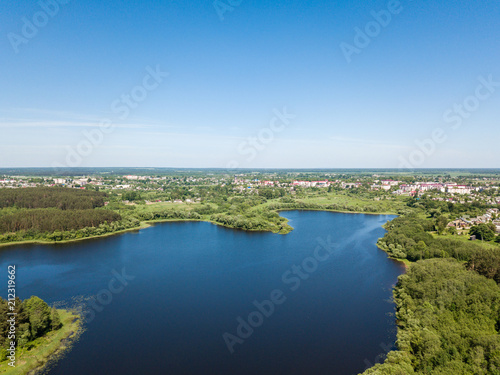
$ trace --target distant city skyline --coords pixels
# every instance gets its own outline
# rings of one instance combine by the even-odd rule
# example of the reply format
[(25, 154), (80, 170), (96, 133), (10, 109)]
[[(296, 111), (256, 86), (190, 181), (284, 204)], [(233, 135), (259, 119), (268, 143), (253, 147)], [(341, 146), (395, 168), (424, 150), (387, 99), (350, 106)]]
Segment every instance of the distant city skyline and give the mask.
[(489, 0), (474, 4), (455, 1), (425, 4), (413, 1), (372, 1), (249, 2), (243, 1), (166, 2), (144, 1), (116, 2), (44, 0), (37, 2), (20, 1), (0, 4), (1, 36), (0, 167), (149, 167), (208, 168), (497, 168), (500, 155), (498, 121), (500, 117), (500, 28), (500, 3)]

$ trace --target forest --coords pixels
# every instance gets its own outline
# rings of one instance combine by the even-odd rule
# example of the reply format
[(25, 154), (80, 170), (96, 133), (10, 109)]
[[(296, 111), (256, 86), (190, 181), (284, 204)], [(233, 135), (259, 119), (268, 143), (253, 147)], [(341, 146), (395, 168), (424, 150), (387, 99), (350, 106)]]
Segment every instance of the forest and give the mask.
[(97, 209), (75, 210), (61, 210), (54, 208), (48, 208), (44, 209), (32, 209), (20, 210), (10, 214), (0, 216), (0, 233), (17, 232), (22, 230), (26, 231), (30, 230), (36, 232), (44, 232), (65, 231), (75, 229), (82, 229), (88, 227), (96, 227), (104, 223), (110, 223), (121, 219), (120, 215), (110, 210)]
[(57, 208), (63, 210), (75, 210), (92, 209), (98, 207), (103, 207), (105, 202), (106, 194), (92, 190), (73, 189), (54, 187), (39, 187), (35, 188), (11, 189), (0, 189), (0, 209), (9, 207), (33, 209), (38, 208)]
[[(0, 189), (0, 243), (27, 240), (42, 240), (57, 241), (69, 239), (75, 239), (104, 234), (113, 231), (129, 228), (132, 223), (128, 220), (118, 225), (112, 225), (123, 219), (119, 213), (104, 208), (107, 194), (91, 190), (71, 189), (55, 187), (39, 187), (37, 188), (11, 189)], [(135, 219), (132, 224), (138, 225)]]
[[(59, 313), (54, 307), (49, 307), (47, 303), (34, 295), (30, 298), (22, 301), (17, 297), (15, 301), (15, 307), (14, 311), (10, 311), (8, 302), (0, 297), (0, 316), (6, 317), (8, 312), (12, 312), (16, 313), (15, 331), (17, 348), (30, 348), (35, 340), (47, 334), (48, 332), (60, 329), (62, 325)], [(4, 349), (8, 348), (11, 340), (8, 338), (9, 324), (6, 319), (0, 319), (0, 348)], [(5, 361), (7, 354), (7, 350), (0, 350), (0, 362)]]
[[(400, 276), (393, 293), (397, 311), (396, 315), (398, 328), (397, 343), (398, 350), (389, 353), (384, 364), (379, 364), (365, 371), (364, 375), (449, 374), (500, 374), (500, 268), (500, 251), (479, 241), (470, 241), (445, 233), (449, 219), (466, 214), (473, 215), (480, 214), (482, 206), (469, 204), (452, 207), (445, 202), (437, 202), (424, 199), (420, 201), (411, 197), (407, 203), (411, 210), (387, 223), (385, 236), (378, 241), (378, 245), (392, 257), (412, 262), (406, 274)], [(472, 227), (470, 232), (483, 235), (492, 229), (479, 226)]]
[(401, 275), (394, 291), (394, 297), (397, 307), (396, 317), (398, 325), (397, 344), (399, 350), (390, 352), (384, 364), (378, 364), (364, 372), (363, 375), (390, 375), (427, 374), (440, 375), (491, 374), (496, 375), (500, 374), (500, 336), (498, 332), (500, 315), (500, 288), (491, 280), (465, 269), (461, 263), (453, 259), (430, 259), (414, 263), (405, 275)]

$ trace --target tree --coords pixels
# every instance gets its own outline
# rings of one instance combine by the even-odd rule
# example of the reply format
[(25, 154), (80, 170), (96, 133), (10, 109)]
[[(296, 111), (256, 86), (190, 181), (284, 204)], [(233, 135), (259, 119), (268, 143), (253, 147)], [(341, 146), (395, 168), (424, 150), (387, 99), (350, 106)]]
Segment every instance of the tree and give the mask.
[(448, 217), (444, 215), (439, 215), (436, 220), (436, 229), (438, 233), (439, 234), (443, 234), (448, 224)]
[(417, 250), (420, 256), (420, 259), (424, 258), (423, 257), (424, 252), (427, 250), (427, 246), (425, 242), (423, 241), (419, 241), (416, 246), (416, 250)]
[(490, 224), (490, 225), (482, 223), (478, 225), (471, 227), (470, 232), (469, 232), (471, 236), (475, 235), (477, 239), (481, 240), (490, 241), (494, 240), (495, 236), (495, 230), (494, 226)]
[(42, 336), (46, 332), (50, 329), (50, 324), (51, 310), (47, 303), (42, 300), (39, 297), (33, 296), (24, 302), (27, 313), (29, 317), (30, 328), (31, 332), (31, 336), (34, 338)]
[(52, 307), (51, 312), (51, 329), (54, 330), (61, 328), (62, 324), (60, 318), (59, 313), (55, 307)]

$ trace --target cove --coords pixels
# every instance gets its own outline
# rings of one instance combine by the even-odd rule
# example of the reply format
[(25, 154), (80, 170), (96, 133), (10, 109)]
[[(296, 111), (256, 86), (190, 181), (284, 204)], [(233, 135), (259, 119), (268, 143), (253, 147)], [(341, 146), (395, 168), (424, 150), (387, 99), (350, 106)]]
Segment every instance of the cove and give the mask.
[[(237, 231), (202, 222), (161, 223), (140, 231), (76, 243), (56, 245), (22, 245), (0, 250), (1, 269), (16, 263), (19, 296), (23, 299), (36, 295), (48, 302), (69, 301), (76, 296), (82, 296), (87, 310), (86, 330), (70, 352), (52, 366), (48, 374), (310, 374), (349, 375), (361, 372), (390, 350), (396, 339), (394, 304), (390, 302), (393, 286), (405, 267), (391, 259), (374, 244), (384, 233), (383, 224), (395, 216), (352, 214), (311, 211), (282, 212), (295, 230), (286, 235)], [(225, 332), (239, 339), (231, 352), (224, 337)], [(248, 326), (240, 329), (244, 339), (237, 333), (242, 321)]]

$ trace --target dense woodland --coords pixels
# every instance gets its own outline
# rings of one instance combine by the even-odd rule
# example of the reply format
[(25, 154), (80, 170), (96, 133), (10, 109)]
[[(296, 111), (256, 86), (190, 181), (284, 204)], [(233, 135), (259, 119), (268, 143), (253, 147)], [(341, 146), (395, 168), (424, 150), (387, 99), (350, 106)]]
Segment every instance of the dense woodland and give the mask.
[(39, 187), (37, 188), (9, 189), (0, 189), (0, 208), (6, 208), (11, 207), (32, 209), (39, 208), (57, 208), (63, 210), (76, 210), (91, 209), (104, 206), (106, 194), (90, 190), (72, 189), (53, 187)]
[(0, 243), (25, 240), (45, 240), (56, 241), (83, 238), (129, 228), (133, 225), (137, 225), (138, 221), (122, 220), (121, 215), (111, 210), (104, 209), (106, 194), (91, 190), (71, 189), (54, 187), (50, 188), (38, 188), (12, 189), (0, 189)]
[(61, 210), (53, 208), (48, 208), (44, 209), (29, 209), (21, 210), (0, 217), (0, 233), (17, 232), (22, 230), (26, 231), (30, 230), (36, 232), (47, 232), (62, 231), (82, 229), (88, 227), (96, 227), (104, 223), (109, 223), (120, 220), (121, 216), (113, 211), (101, 209), (73, 210)]
[[(17, 348), (29, 348), (33, 345), (33, 341), (43, 336), (49, 332), (58, 329), (62, 326), (60, 317), (56, 308), (50, 308), (43, 300), (33, 295), (32, 297), (23, 301), (16, 297), (14, 311), (10, 311), (8, 302), (0, 297), (0, 316), (6, 317), (8, 312), (13, 312), (17, 313), (15, 327)], [(11, 340), (8, 338), (9, 324), (6, 319), (0, 319), (0, 348), (7, 349)], [(7, 354), (6, 350), (0, 350), (0, 362), (5, 360)]]
[[(407, 273), (401, 276), (393, 294), (397, 307), (398, 338), (397, 343), (398, 351), (389, 353), (385, 362), (366, 371), (363, 375), (452, 374), (500, 374), (500, 268), (500, 249), (485, 245), (480, 241), (470, 241), (450, 235), (446, 231), (448, 220), (465, 215), (476, 216), (485, 208), (477, 204), (452, 205), (425, 199), (419, 200), (412, 198), (407, 203), (412, 210), (386, 224), (387, 234), (377, 242), (391, 257), (413, 261)], [(471, 233), (488, 240), (495, 240), (495, 234), (486, 223), (471, 228)]]
[(390, 352), (384, 364), (379, 364), (365, 371), (364, 375), (394, 375), (425, 374), (442, 375), (491, 374), (496, 375), (500, 374), (500, 336), (498, 332), (500, 315), (500, 288), (491, 280), (465, 269), (462, 264), (453, 259), (433, 259), (416, 262), (406, 274), (401, 276), (394, 292), (397, 309), (396, 316), (399, 328), (397, 338), (398, 351)]

